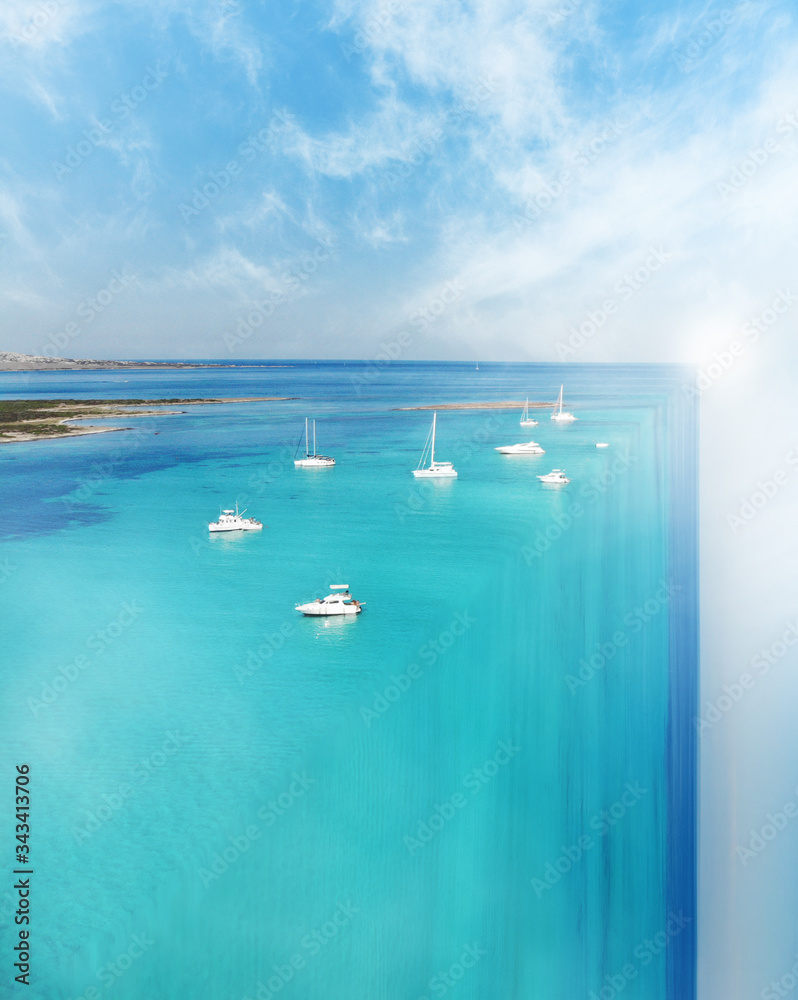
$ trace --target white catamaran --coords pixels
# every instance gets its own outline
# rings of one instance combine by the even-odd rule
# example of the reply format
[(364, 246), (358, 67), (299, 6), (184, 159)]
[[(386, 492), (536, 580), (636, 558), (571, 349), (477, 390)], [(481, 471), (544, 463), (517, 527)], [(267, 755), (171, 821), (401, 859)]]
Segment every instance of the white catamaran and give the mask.
[[(416, 478), (456, 478), (458, 474), (451, 462), (435, 462), (435, 446), (437, 413), (435, 412), (433, 418), (432, 428), (427, 438), (418, 467), (412, 472)], [(429, 453), (430, 463), (429, 467), (424, 467)]]
[(538, 421), (529, 418), (529, 400), (527, 396), (526, 403), (521, 415), (520, 426), (525, 427), (532, 427), (538, 425)]
[(296, 467), (311, 468), (323, 468), (335, 466), (335, 459), (327, 456), (318, 455), (316, 452), (316, 420), (313, 421), (313, 450), (312, 455), (309, 449), (309, 435), (308, 418), (306, 418), (305, 423), (306, 453), (305, 458), (296, 460), (294, 463)]
[(552, 420), (563, 423), (568, 423), (579, 419), (569, 412), (563, 410), (563, 384), (561, 387), (555, 410), (551, 416)]

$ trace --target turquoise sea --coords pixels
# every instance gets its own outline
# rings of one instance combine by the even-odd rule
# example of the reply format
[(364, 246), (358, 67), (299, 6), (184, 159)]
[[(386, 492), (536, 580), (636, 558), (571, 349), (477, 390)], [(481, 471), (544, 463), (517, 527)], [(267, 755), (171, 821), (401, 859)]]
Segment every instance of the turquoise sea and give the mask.
[[(691, 722), (696, 692), (695, 425), (685, 369), (647, 366), (279, 362), (280, 367), (0, 374), (0, 396), (119, 398), (288, 396), (290, 401), (186, 407), (183, 414), (131, 418), (122, 432), (0, 447), (0, 584), (2, 769), (10, 802), (16, 763), (29, 763), (31, 775), (31, 986), (15, 985), (9, 956), (16, 939), (12, 816), (4, 809), (5, 885), (0, 886), (5, 988), (33, 1000), (421, 1000), (575, 1000), (688, 1000), (695, 987), (695, 753)], [(423, 484), (412, 477), (431, 422), (431, 412), (394, 409), (434, 403), (555, 399), (561, 382), (577, 423), (558, 428), (542, 410), (539, 427), (521, 430), (518, 410), (439, 411), (437, 455), (458, 467), (458, 480)], [(367, 605), (357, 620), (304, 620), (293, 609), (343, 582)], [(207, 523), (236, 501), (269, 526), (260, 533), (209, 538)], [(317, 419), (319, 451), (337, 458), (333, 470), (295, 470), (292, 459), (307, 416)], [(505, 458), (493, 449), (533, 438), (547, 451), (541, 458)], [(556, 467), (567, 470), (569, 487), (545, 487), (535, 477)]]

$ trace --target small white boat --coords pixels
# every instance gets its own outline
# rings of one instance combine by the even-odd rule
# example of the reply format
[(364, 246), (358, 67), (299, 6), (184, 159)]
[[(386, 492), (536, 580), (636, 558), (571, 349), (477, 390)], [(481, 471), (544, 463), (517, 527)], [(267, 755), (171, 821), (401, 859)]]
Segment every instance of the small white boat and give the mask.
[(570, 480), (564, 475), (564, 471), (559, 469), (555, 469), (550, 473), (536, 477), (542, 482), (555, 485), (562, 485), (570, 483)]
[(312, 455), (309, 448), (309, 436), (308, 419), (307, 417), (305, 422), (306, 452), (305, 458), (296, 460), (294, 463), (296, 467), (309, 468), (325, 468), (335, 466), (335, 459), (327, 456), (321, 456), (316, 453), (316, 420), (313, 421), (313, 450)]
[(529, 414), (529, 400), (527, 396), (526, 403), (521, 415), (520, 426), (525, 427), (538, 426), (538, 420), (530, 419)]
[(254, 518), (244, 518), (246, 510), (239, 512), (237, 503), (235, 509), (221, 510), (218, 521), (209, 523), (209, 531), (214, 532), (262, 530), (263, 524)]
[[(458, 474), (451, 462), (435, 462), (435, 446), (437, 413), (435, 411), (431, 431), (427, 438), (418, 467), (413, 472), (414, 478), (457, 478)], [(428, 454), (430, 458), (430, 463), (429, 467), (424, 467)]]
[(495, 450), (504, 455), (540, 455), (545, 454), (544, 450), (537, 442), (532, 441), (518, 444), (508, 446), (498, 447)]
[(352, 598), (347, 585), (330, 585), (331, 593), (323, 598), (319, 598), (312, 602), (295, 606), (297, 611), (306, 616), (354, 615), (361, 612), (364, 604)]
[(598, 448), (605, 448), (609, 447), (609, 443), (601, 442), (597, 443), (596, 443), (595, 447)]
[(563, 410), (563, 385), (561, 385), (560, 393), (555, 407), (556, 407), (555, 411), (551, 416), (552, 420), (562, 423), (572, 422), (579, 419), (569, 412)]

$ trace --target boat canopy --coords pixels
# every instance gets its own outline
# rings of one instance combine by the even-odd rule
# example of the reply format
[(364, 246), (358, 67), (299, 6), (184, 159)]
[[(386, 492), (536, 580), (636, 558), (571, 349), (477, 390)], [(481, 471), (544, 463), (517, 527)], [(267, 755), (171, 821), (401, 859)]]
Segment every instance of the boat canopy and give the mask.
[(332, 590), (341, 590), (345, 591), (349, 589), (349, 588), (348, 584), (344, 584), (342, 585), (331, 585), (330, 588)]

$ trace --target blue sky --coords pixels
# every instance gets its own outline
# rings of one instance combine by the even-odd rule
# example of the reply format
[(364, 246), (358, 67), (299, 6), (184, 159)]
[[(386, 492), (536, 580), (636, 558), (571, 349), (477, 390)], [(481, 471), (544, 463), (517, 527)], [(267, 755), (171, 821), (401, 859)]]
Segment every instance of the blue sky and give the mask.
[(793, 6), (787, 3), (595, 4), (592, 0), (478, 1), (342, 0), (338, 3), (238, 0), (5, 0), (0, 15), (0, 135), (0, 349), (90, 357), (374, 357), (381, 344), (410, 333), (404, 357), (595, 361), (612, 360), (703, 361), (725, 346), (789, 279), (795, 240), (794, 171), (798, 131), (798, 43)]

